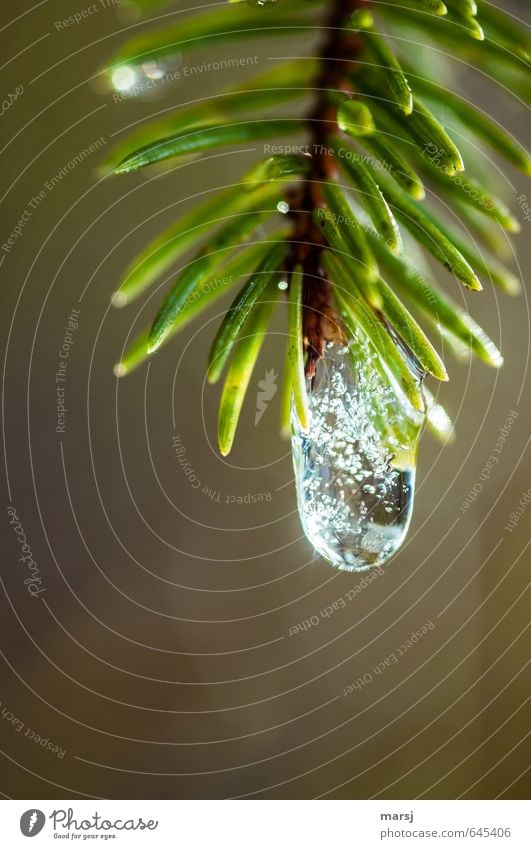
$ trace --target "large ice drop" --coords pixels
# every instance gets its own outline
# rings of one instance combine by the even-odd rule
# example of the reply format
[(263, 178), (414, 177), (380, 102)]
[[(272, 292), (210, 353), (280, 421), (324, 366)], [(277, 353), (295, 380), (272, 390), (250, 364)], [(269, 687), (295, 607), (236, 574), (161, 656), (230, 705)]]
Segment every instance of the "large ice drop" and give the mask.
[(307, 433), (301, 429), (296, 412), (292, 409), (293, 453), (300, 516), (306, 535), (317, 551), (339, 569), (356, 571), (382, 564), (397, 551), (406, 536), (412, 513), (414, 495), (417, 448), (423, 415), (414, 410), (376, 361), (368, 346), (354, 339), (348, 347), (340, 344), (329, 344), (322, 359), (318, 362), (316, 377), (309, 383), (310, 425)]

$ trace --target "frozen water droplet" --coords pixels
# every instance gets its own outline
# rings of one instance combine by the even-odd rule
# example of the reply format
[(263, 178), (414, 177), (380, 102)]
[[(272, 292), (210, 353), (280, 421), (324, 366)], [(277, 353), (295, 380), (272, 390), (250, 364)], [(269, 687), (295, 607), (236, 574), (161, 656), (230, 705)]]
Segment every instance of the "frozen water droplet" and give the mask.
[(292, 412), (292, 443), (300, 517), (306, 535), (317, 551), (337, 568), (354, 571), (381, 564), (396, 552), (406, 536), (412, 512), (418, 439), (424, 416), (413, 409), (391, 378), (374, 363), (368, 343), (355, 338), (348, 348), (338, 345), (327, 346), (324, 356), (317, 365), (317, 374), (309, 386), (310, 424), (308, 432), (302, 431), (294, 408)]

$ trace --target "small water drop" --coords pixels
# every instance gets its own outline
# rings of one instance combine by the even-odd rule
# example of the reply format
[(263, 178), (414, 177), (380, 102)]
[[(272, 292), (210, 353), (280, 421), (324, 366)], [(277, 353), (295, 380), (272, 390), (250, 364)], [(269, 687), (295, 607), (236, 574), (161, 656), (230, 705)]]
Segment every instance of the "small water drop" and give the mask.
[(277, 3), (277, 0), (246, 0), (247, 5), (258, 8), (274, 5)]
[(280, 201), (277, 205), (277, 209), (280, 213), (284, 214), (288, 213), (290, 209), (289, 204), (285, 201)]
[(294, 408), (292, 412), (292, 444), (300, 516), (305, 533), (317, 551), (339, 569), (357, 571), (380, 565), (396, 552), (406, 536), (412, 513), (418, 440), (424, 416), (413, 409), (389, 377), (375, 366), (367, 342), (355, 338), (348, 348), (338, 345), (327, 346), (323, 358), (318, 362), (316, 375), (309, 387), (310, 425), (308, 432), (302, 431)]
[(126, 92), (133, 88), (138, 79), (137, 74), (134, 68), (126, 65), (115, 68), (112, 74), (112, 84), (116, 91), (121, 92)]
[(282, 280), (278, 282), (278, 289), (282, 291), (286, 291), (288, 288), (288, 283), (286, 280)]

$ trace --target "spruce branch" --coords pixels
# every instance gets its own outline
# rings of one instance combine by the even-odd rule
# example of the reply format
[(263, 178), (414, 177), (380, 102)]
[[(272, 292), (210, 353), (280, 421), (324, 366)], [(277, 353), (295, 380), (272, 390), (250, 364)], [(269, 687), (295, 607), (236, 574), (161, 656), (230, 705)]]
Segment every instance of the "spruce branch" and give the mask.
[[(291, 394), (301, 423), (309, 418), (306, 386), (327, 343), (362, 335), (381, 369), (390, 374), (414, 408), (425, 411), (432, 430), (444, 440), (453, 435), (451, 422), (428, 390), (421, 390), (420, 379), (427, 374), (439, 381), (449, 380), (446, 367), (419, 321), (423, 320), (458, 353), (465, 348), (491, 367), (503, 364), (500, 352), (472, 317), (407, 257), (403, 239), (406, 231), (460, 283), (474, 293), (493, 283), (509, 294), (519, 292), (519, 280), (495, 258), (473, 246), (473, 238), (491, 243), (499, 228), (517, 233), (519, 221), (485, 181), (479, 167), (462, 153), (459, 126), (472, 138), (477, 150), (491, 150), (528, 175), (531, 171), (530, 154), (502, 126), (436, 77), (424, 60), (419, 44), (446, 51), (446, 67), (454, 60), (472, 63), (521, 97), (527, 93), (531, 43), (524, 29), (486, 0), (384, 0), (291, 0), (257, 8), (232, 0), (227, 7), (191, 15), (179, 23), (146, 32), (125, 44), (108, 65), (109, 76), (124, 65), (137, 69), (179, 52), (257, 38), (322, 36), (318, 55), (287, 61), (231, 90), (177, 110), (134, 131), (114, 148), (101, 167), (104, 173), (129, 174), (152, 164), (252, 141), (306, 135), (308, 153), (270, 157), (256, 164), (239, 182), (207, 197), (143, 249), (129, 265), (112, 299), (115, 306), (124, 306), (147, 291), (192, 248), (195, 252), (168, 292), (152, 324), (128, 348), (114, 370), (119, 377), (132, 371), (227, 290), (205, 286), (217, 273), (233, 280), (247, 277), (215, 335), (208, 365), (208, 379), (217, 382), (228, 364), (220, 411), (219, 440), (222, 454), (230, 452), (245, 394), (280, 289), (287, 290), (289, 331), (282, 406), (284, 431)], [(472, 238), (463, 239), (428, 198), (438, 197), (468, 226)], [(312, 106), (305, 116), (278, 114), (276, 110), (302, 98), (311, 98)], [(258, 228), (275, 220), (279, 210), (284, 213), (283, 228), (260, 238)], [(163, 0), (135, 0), (142, 13), (164, 6)], [(416, 372), (408, 366), (404, 352), (416, 363)]]

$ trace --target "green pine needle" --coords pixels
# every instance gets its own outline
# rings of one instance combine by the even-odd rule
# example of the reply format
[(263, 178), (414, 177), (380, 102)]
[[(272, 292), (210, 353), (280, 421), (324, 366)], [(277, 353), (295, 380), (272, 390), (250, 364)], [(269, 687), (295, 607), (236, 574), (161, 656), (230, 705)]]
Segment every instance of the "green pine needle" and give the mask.
[(336, 137), (331, 140), (332, 148), (338, 153), (344, 171), (359, 191), (360, 201), (371, 218), (375, 227), (392, 250), (396, 252), (400, 252), (402, 245), (399, 228), (395, 218), (386, 200), (371, 169), (367, 166), (360, 155), (352, 148), (346, 148), (340, 139)]
[(242, 144), (247, 142), (266, 139), (286, 134), (301, 132), (304, 128), (303, 120), (286, 118), (274, 120), (258, 120), (227, 124), (214, 124), (198, 128), (192, 128), (178, 135), (163, 139), (147, 145), (131, 154), (118, 164), (115, 170), (115, 174), (125, 174), (167, 159), (197, 154), (213, 148)]
[(142, 33), (128, 42), (111, 58), (104, 71), (112, 77), (113, 70), (125, 66), (134, 67), (169, 56), (204, 48), (212, 49), (219, 44), (239, 40), (247, 41), (254, 38), (265, 38), (271, 40), (280, 36), (292, 36), (299, 33), (306, 33), (310, 35), (318, 23), (309, 4), (307, 2), (302, 10), (299, 3), (300, 14), (291, 13), (280, 6), (268, 8), (266, 21), (262, 10), (230, 8), (219, 8), (212, 12), (207, 5), (205, 13), (186, 17), (177, 23)]
[(287, 248), (285, 243), (280, 243), (271, 248), (259, 266), (234, 300), (223, 321), (217, 333), (211, 348), (209, 359), (207, 376), (210, 383), (215, 383), (219, 379), (240, 331), (254, 307), (255, 303), (260, 299), (272, 280), (278, 280)]
[(302, 268), (299, 264), (294, 270), (291, 276), (289, 292), (288, 317), (288, 332), (289, 336), (288, 353), (290, 368), (290, 378), (297, 415), (302, 429), (307, 430), (309, 426), (310, 414), (306, 386), (305, 368), (303, 347), (301, 343), (303, 335), (303, 273)]
[(377, 280), (379, 272), (377, 263), (368, 243), (364, 232), (356, 218), (355, 213), (349, 203), (344, 191), (338, 184), (326, 181), (323, 185), (323, 194), (329, 209), (328, 214), (318, 212), (324, 226), (328, 223), (330, 229), (337, 233), (349, 252), (352, 260), (356, 265), (358, 276), (369, 285)]
[(354, 30), (361, 34), (368, 46), (369, 52), (382, 76), (390, 98), (404, 115), (410, 115), (413, 110), (413, 95), (405, 75), (395, 55), (384, 39), (373, 27), (372, 17), (365, 10), (354, 12), (351, 18), (351, 25)]
[(255, 305), (239, 339), (229, 367), (222, 394), (220, 405), (218, 428), (218, 441), (221, 454), (227, 457), (232, 447), (241, 411), (247, 390), (271, 317), (279, 291), (275, 281), (269, 283), (261, 300)]

